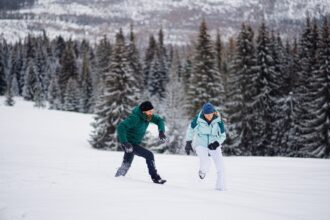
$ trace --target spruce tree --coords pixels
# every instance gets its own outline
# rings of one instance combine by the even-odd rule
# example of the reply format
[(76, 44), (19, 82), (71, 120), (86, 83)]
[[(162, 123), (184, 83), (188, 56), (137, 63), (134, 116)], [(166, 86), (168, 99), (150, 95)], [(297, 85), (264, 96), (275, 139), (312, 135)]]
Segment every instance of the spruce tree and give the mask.
[(14, 94), (13, 96), (13, 83), (15, 79), (13, 76), (10, 76), (7, 85), (8, 85), (7, 88), (6, 95), (5, 93), (6, 98), (5, 103), (7, 106), (12, 106), (16, 103), (15, 102), (13, 98)]
[(155, 39), (153, 35), (151, 35), (149, 39), (149, 44), (146, 50), (145, 54), (143, 71), (144, 79), (144, 83), (143, 85), (149, 90), (145, 91), (144, 92), (144, 93), (148, 93), (143, 95), (145, 98), (149, 98), (149, 91), (152, 90), (150, 87), (149, 83), (150, 73), (152, 66), (153, 63), (155, 59), (157, 50), (157, 44)]
[(76, 78), (72, 77), (71, 77), (67, 83), (65, 92), (64, 97), (64, 110), (69, 111), (73, 111), (78, 112), (79, 110), (79, 95), (80, 91), (79, 90), (79, 86), (77, 81)]
[(172, 63), (170, 70), (170, 80), (166, 88), (166, 95), (165, 104), (166, 110), (165, 114), (166, 124), (168, 128), (167, 134), (169, 139), (167, 146), (161, 147), (160, 148), (159, 152), (164, 152), (165, 150), (170, 153), (177, 154), (183, 152), (183, 143), (188, 122), (186, 114), (185, 109), (180, 107), (184, 101), (184, 92), (183, 81), (180, 75), (182, 75), (182, 66), (179, 55), (177, 49), (174, 53)]
[(67, 84), (70, 78), (74, 78), (77, 79), (78, 77), (78, 70), (76, 62), (75, 54), (74, 49), (74, 43), (70, 40), (67, 44), (64, 52), (60, 60), (61, 68), (59, 75), (59, 83), (61, 91), (62, 102), (64, 103), (64, 99), (65, 93), (67, 86)]
[(93, 74), (93, 87), (95, 88), (93, 94), (93, 98), (95, 101), (95, 105), (103, 95), (103, 91), (105, 86), (104, 83), (106, 75), (110, 70), (110, 62), (112, 50), (111, 45), (106, 36), (104, 36), (100, 41), (97, 46), (96, 49), (95, 61), (96, 65), (95, 70), (95, 74)]
[(129, 38), (129, 42), (127, 48), (127, 56), (130, 68), (133, 72), (133, 78), (135, 78), (131, 81), (132, 95), (134, 94), (135, 98), (134, 103), (140, 102), (141, 98), (142, 98), (143, 90), (146, 88), (144, 84), (144, 79), (142, 71), (142, 65), (141, 67), (139, 52), (136, 46), (135, 39), (135, 35), (133, 31), (133, 27), (131, 24), (131, 28)]
[(79, 111), (85, 113), (90, 113), (91, 111), (91, 103), (93, 91), (92, 79), (91, 74), (89, 60), (87, 55), (87, 51), (85, 51), (83, 56), (83, 60), (81, 74), (81, 87), (80, 85), (81, 90), (79, 104)]
[(258, 70), (257, 89), (255, 116), (254, 137), (255, 139), (252, 152), (257, 155), (274, 155), (274, 151), (271, 145), (271, 141), (272, 135), (271, 131), (272, 127), (272, 123), (274, 120), (273, 109), (277, 108), (276, 107), (276, 102), (275, 98), (278, 93), (280, 84), (276, 81), (280, 78), (279, 73), (275, 72), (274, 60), (272, 56), (271, 50), (270, 37), (265, 23), (263, 22), (260, 27), (258, 31), (258, 36), (256, 40), (257, 45), (256, 49), (257, 67)]
[(22, 95), (22, 90), (23, 88), (21, 84), (22, 80), (21, 79), (21, 73), (23, 66), (22, 47), (21, 43), (19, 42), (17, 43), (16, 43), (13, 49), (13, 51), (11, 55), (11, 68), (10, 73), (16, 77), (18, 89), (18, 94), (16, 95)]
[(35, 66), (32, 60), (30, 60), (30, 62), (28, 64), (27, 70), (24, 81), (23, 94), (24, 99), (29, 101), (34, 99), (35, 93), (36, 84), (38, 79), (37, 78), (37, 74), (35, 70)]
[(318, 134), (317, 139), (318, 144), (314, 147), (308, 150), (308, 154), (314, 157), (323, 158), (330, 158), (330, 34), (328, 20), (326, 17), (324, 17), (322, 26), (319, 46), (319, 50), (317, 56), (318, 68), (316, 73), (319, 78), (320, 86), (317, 91), (318, 95), (319, 102), (315, 103), (317, 105), (318, 111), (316, 111), (317, 115), (316, 125), (314, 127)]
[(111, 61), (110, 70), (106, 75), (105, 80), (105, 87), (104, 94), (97, 106), (95, 121), (93, 124), (94, 130), (91, 136), (93, 138), (89, 141), (94, 148), (103, 148), (118, 150), (117, 146), (116, 127), (122, 119), (128, 116), (133, 106), (130, 105), (134, 99), (132, 96), (132, 91), (128, 82), (134, 79), (133, 74), (128, 61), (124, 36), (121, 29), (116, 36), (116, 41)]
[(205, 102), (210, 102), (216, 105), (220, 104), (219, 103), (219, 97), (221, 94), (218, 89), (219, 88), (218, 73), (215, 62), (215, 59), (213, 43), (209, 34), (208, 33), (208, 29), (205, 21), (202, 21), (198, 38), (197, 44), (195, 50), (195, 54), (193, 64), (192, 76), (190, 83), (194, 86), (190, 86), (188, 93), (188, 101), (192, 103), (191, 107), (188, 111), (189, 115), (196, 115)]
[(294, 107), (293, 114), (294, 119), (293, 124), (294, 128), (293, 133), (292, 147), (294, 151), (291, 155), (293, 156), (306, 157), (315, 157), (318, 147), (322, 145), (320, 135), (320, 122), (319, 117), (321, 117), (321, 112), (322, 98), (320, 95), (322, 92), (322, 77), (319, 71), (319, 64), (317, 55), (318, 53), (318, 40), (319, 42), (318, 29), (316, 23), (312, 24), (309, 17), (306, 19), (306, 26), (299, 43), (299, 67), (297, 80), (297, 84), (294, 90), (294, 95), (295, 95), (293, 107)]
[(246, 63), (243, 63), (246, 59), (247, 54), (245, 54), (246, 51), (250, 52), (250, 45), (246, 45), (249, 41), (246, 31), (245, 24), (242, 24), (242, 27), (237, 39), (237, 47), (235, 53), (228, 57), (227, 58), (227, 67), (228, 74), (226, 100), (225, 113), (229, 119), (226, 125), (228, 132), (227, 136), (228, 136), (226, 143), (224, 147), (224, 153), (231, 155), (238, 155), (242, 154), (239, 148), (241, 144), (241, 138), (243, 115), (244, 104), (243, 95), (243, 87), (242, 89), (244, 75), (243, 74), (244, 68), (246, 68)]
[(256, 49), (254, 43), (254, 32), (251, 26), (246, 25), (245, 35), (243, 39), (244, 39), (238, 47), (240, 48), (240, 53), (242, 54), (242, 58), (240, 68), (241, 73), (242, 77), (242, 83), (244, 106), (242, 112), (242, 120), (241, 143), (240, 148), (242, 149), (243, 155), (249, 155), (253, 154), (254, 147), (256, 143), (255, 132), (254, 128), (257, 124), (261, 118), (255, 117), (258, 102), (255, 101), (258, 99), (258, 92), (257, 88), (258, 84), (258, 74), (256, 53)]
[(51, 80), (50, 83), (49, 89), (48, 91), (48, 95), (49, 109), (59, 110), (62, 109), (61, 100), (61, 96), (60, 89), (58, 81), (58, 73), (59, 69), (58, 71), (57, 69), (56, 74), (53, 75)]
[(45, 102), (46, 100), (42, 85), (42, 82), (38, 77), (35, 84), (34, 92), (34, 96), (33, 99), (34, 103), (34, 107), (42, 108), (46, 107), (46, 103)]
[(5, 57), (5, 51), (3, 47), (3, 43), (0, 43), (0, 95), (4, 95), (7, 89), (6, 75), (6, 69), (5, 62), (6, 64)]

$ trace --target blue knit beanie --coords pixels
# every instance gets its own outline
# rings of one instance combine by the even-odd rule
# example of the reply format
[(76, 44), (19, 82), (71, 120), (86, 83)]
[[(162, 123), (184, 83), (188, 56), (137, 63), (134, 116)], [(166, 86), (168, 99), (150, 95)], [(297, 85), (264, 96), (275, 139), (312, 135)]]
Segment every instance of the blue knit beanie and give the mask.
[(203, 114), (210, 114), (214, 112), (215, 112), (215, 108), (214, 107), (211, 103), (207, 102), (209, 103), (205, 103), (203, 106)]

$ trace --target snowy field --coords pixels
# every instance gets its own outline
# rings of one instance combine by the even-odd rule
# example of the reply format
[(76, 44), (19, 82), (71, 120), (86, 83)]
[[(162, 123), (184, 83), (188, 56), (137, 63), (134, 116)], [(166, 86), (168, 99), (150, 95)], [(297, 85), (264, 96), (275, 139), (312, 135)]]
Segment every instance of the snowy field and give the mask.
[(19, 101), (14, 107), (3, 106), (3, 96), (0, 100), (0, 220), (14, 220), (18, 219), (39, 220), (128, 220), (136, 219), (151, 220), (187, 219), (192, 220), (211, 220), (215, 219), (230, 220), (286, 220), (330, 220), (330, 160), (257, 157), (225, 157), (228, 191), (222, 192), (214, 190), (216, 176), (213, 164), (207, 177), (202, 181), (197, 178), (198, 157), (178, 155), (155, 155), (157, 168), (161, 176), (169, 181), (164, 185), (157, 185), (152, 183), (147, 173), (145, 162), (136, 156), (127, 177), (115, 178), (114, 174), (122, 159), (122, 152), (99, 151), (91, 148), (87, 142), (91, 129), (92, 115), (47, 110), (32, 108), (33, 103)]

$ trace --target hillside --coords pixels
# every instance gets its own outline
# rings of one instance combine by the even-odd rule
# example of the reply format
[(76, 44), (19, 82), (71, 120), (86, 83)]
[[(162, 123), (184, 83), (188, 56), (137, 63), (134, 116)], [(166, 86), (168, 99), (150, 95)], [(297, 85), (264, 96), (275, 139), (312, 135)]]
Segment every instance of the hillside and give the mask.
[(224, 39), (236, 33), (242, 22), (247, 22), (256, 27), (264, 18), (274, 30), (290, 36), (296, 36), (308, 12), (312, 17), (330, 16), (330, 3), (326, 0), (301, 1), (297, 0), (227, 0), (198, 0), (194, 1), (184, 0), (174, 0), (170, 1), (160, 0), (126, 0), (122, 1), (114, 0), (40, 0), (31, 8), (26, 8), (18, 11), (18, 17), (23, 19), (8, 19), (0, 20), (0, 27), (3, 37), (11, 41), (25, 36), (28, 32), (39, 33), (44, 29), (53, 37), (60, 34), (68, 38), (87, 38), (94, 42), (106, 34), (112, 37), (121, 26), (128, 32), (130, 23), (134, 23), (138, 38), (144, 44), (151, 33), (155, 33), (161, 27), (165, 30), (166, 36), (165, 42), (182, 45), (187, 44), (196, 34), (201, 20), (205, 18), (213, 32), (219, 29)]
[(265, 157), (225, 157), (228, 191), (222, 192), (214, 190), (215, 172), (213, 164), (205, 180), (201, 181), (197, 178), (198, 158), (193, 156), (165, 155), (155, 154), (157, 167), (162, 177), (169, 181), (164, 185), (156, 185), (151, 182), (147, 173), (145, 162), (137, 156), (126, 178), (115, 178), (114, 174), (122, 159), (122, 152), (101, 151), (92, 149), (87, 141), (90, 133), (92, 116), (90, 115), (32, 108), (32, 103), (16, 99), (17, 103), (14, 107), (3, 106), (4, 97), (0, 98), (0, 220), (18, 219), (39, 220), (70, 220), (74, 219), (87, 220), (119, 219), (123, 220), (140, 219), (183, 219), (198, 220), (202, 219), (259, 220), (295, 219), (304, 220), (329, 220), (330, 212), (328, 205), (330, 201), (330, 160)]

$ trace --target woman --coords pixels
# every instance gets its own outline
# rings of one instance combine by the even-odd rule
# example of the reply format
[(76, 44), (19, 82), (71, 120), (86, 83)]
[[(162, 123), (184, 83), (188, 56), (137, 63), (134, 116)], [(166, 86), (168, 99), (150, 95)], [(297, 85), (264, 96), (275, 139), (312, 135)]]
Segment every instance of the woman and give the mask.
[(221, 149), (221, 145), (226, 138), (224, 124), (219, 114), (211, 103), (205, 103), (201, 112), (196, 116), (188, 127), (186, 138), (186, 144), (185, 149), (188, 156), (192, 150), (193, 152), (192, 144), (194, 145), (195, 149), (200, 161), (199, 177), (203, 180), (208, 171), (210, 163), (209, 155), (211, 156), (216, 166), (217, 174), (216, 189), (221, 191), (226, 190), (225, 182), (224, 177), (224, 170), (223, 159)]

